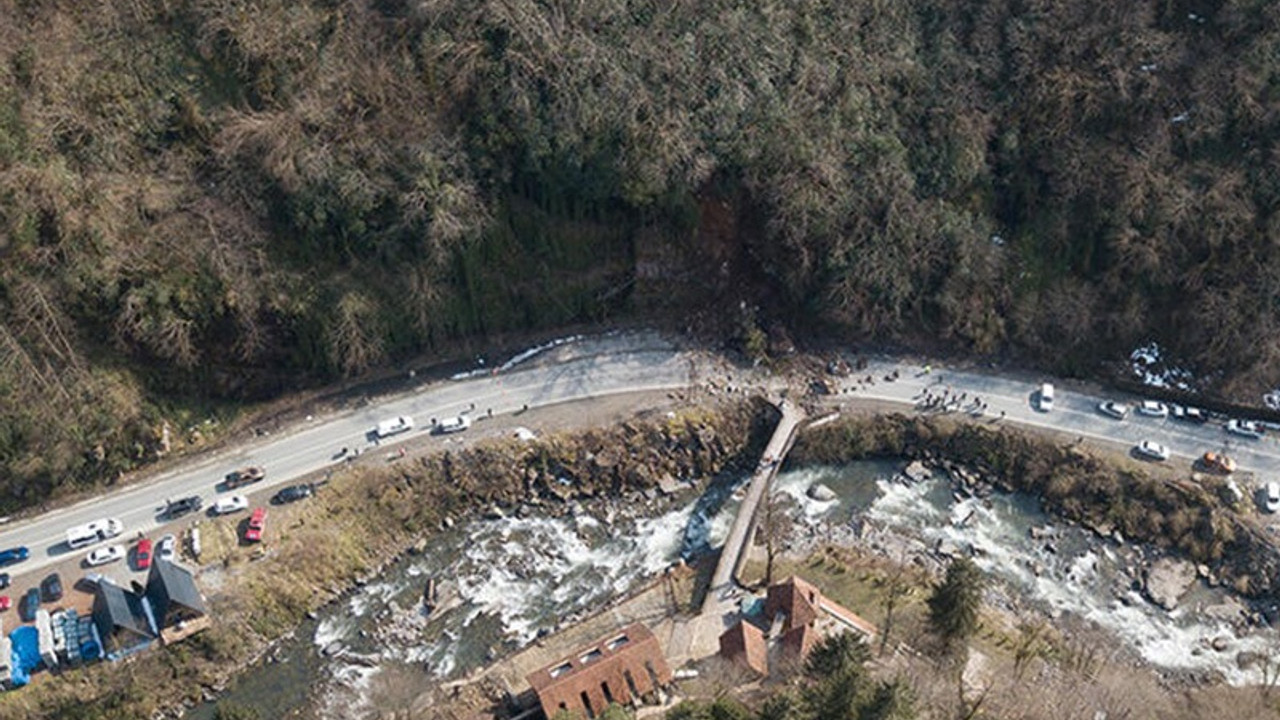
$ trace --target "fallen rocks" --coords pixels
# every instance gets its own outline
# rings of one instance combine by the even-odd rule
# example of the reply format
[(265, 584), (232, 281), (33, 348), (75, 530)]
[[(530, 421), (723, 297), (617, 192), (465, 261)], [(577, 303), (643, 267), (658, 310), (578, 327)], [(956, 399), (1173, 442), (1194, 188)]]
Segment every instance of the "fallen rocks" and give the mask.
[(1188, 562), (1171, 558), (1161, 558), (1153, 563), (1146, 571), (1144, 582), (1144, 592), (1152, 602), (1166, 610), (1175, 609), (1181, 596), (1190, 588), (1196, 577), (1194, 566)]

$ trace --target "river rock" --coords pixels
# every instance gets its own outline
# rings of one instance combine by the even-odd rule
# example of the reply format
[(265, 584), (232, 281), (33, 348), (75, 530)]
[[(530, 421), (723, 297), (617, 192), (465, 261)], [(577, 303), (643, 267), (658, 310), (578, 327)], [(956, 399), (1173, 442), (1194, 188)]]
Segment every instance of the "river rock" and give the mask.
[(658, 488), (664, 495), (672, 495), (678, 492), (681, 488), (680, 483), (668, 472), (664, 472), (658, 479)]
[(915, 482), (919, 482), (930, 479), (932, 475), (931, 471), (920, 460), (916, 460), (907, 465), (903, 472), (910, 479)]
[(806, 492), (807, 496), (812, 499), (819, 502), (829, 502), (837, 499), (836, 493), (829, 487), (822, 483), (815, 483), (808, 488)]
[(1224, 652), (1229, 648), (1230, 642), (1228, 638), (1224, 636), (1217, 636), (1212, 639), (1211, 644), (1212, 649), (1217, 652)]
[(1179, 598), (1187, 591), (1195, 579), (1195, 568), (1189, 563), (1171, 558), (1160, 558), (1146, 572), (1144, 591), (1150, 600), (1166, 610), (1172, 610), (1177, 607)]

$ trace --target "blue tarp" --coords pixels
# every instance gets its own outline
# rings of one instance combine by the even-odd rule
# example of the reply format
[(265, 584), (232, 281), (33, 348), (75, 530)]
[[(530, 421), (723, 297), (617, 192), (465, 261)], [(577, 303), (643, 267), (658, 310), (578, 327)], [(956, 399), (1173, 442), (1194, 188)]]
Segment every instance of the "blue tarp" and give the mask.
[(40, 666), (41, 662), (39, 647), (38, 632), (34, 626), (21, 626), (9, 634), (12, 645), (12, 665), (11, 676), (12, 684), (16, 687), (25, 686), (29, 681), (29, 673)]

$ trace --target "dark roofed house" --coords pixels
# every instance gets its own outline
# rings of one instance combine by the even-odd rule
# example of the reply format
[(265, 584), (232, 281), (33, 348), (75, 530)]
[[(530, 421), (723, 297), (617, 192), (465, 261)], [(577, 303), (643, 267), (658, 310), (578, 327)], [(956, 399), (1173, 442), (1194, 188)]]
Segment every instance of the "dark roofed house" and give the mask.
[(117, 657), (147, 646), (155, 639), (156, 635), (148, 608), (143, 597), (111, 583), (98, 583), (95, 593), (92, 615), (107, 655)]
[(190, 571), (174, 562), (158, 559), (152, 564), (148, 577), (145, 592), (163, 639), (167, 644), (208, 626), (206, 605)]

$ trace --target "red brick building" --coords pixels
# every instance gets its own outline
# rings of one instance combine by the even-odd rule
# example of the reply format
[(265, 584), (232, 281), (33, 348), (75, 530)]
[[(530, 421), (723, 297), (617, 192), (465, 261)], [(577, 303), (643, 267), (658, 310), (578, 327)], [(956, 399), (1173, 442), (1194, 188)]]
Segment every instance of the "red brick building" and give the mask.
[(745, 617), (720, 636), (720, 656), (743, 664), (760, 675), (768, 675), (770, 665), (780, 660), (803, 660), (819, 640), (826, 635), (849, 630), (868, 638), (876, 634), (875, 626), (851, 611), (825, 597), (816, 586), (795, 575), (768, 588), (761, 617), (752, 622)]
[(527, 679), (535, 692), (546, 716), (553, 719), (561, 710), (579, 718), (593, 719), (612, 703), (627, 704), (644, 696), (671, 682), (672, 676), (657, 638), (642, 624), (634, 623), (611, 635), (581, 649), (570, 656), (530, 674)]

